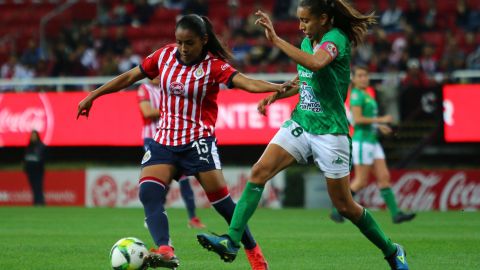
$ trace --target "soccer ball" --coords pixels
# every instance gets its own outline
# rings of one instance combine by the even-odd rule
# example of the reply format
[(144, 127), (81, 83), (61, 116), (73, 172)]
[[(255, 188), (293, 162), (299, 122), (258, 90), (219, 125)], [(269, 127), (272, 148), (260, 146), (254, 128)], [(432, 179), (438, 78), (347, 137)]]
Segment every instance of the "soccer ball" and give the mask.
[(110, 257), (111, 265), (114, 270), (139, 270), (142, 266), (145, 258), (149, 253), (145, 244), (140, 240), (136, 238), (132, 237), (127, 237), (119, 240), (114, 244), (110, 252)]

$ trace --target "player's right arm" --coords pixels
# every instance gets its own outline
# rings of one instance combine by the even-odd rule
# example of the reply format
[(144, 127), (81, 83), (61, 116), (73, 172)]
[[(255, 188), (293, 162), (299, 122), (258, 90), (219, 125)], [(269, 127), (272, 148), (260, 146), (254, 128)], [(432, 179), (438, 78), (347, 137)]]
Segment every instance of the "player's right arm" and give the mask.
[(93, 91), (79, 103), (78, 107), (77, 118), (81, 115), (88, 117), (90, 110), (94, 100), (103, 95), (116, 92), (126, 88), (136, 82), (146, 77), (142, 72), (138, 66), (116, 77), (110, 81)]

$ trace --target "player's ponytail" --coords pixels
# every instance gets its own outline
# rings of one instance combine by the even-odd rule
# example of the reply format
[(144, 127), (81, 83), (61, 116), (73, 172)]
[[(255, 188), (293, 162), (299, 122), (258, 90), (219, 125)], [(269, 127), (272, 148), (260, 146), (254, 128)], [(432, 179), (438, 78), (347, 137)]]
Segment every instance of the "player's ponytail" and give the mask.
[(333, 27), (341, 29), (348, 37), (354, 46), (362, 42), (364, 36), (367, 32), (368, 26), (376, 23), (374, 12), (367, 15), (362, 14), (344, 0), (301, 0), (298, 5), (300, 6), (309, 8), (312, 13), (317, 16), (324, 14), (326, 14), (332, 22)]
[(176, 28), (182, 27), (181, 28), (190, 30), (194, 32), (201, 37), (208, 35), (208, 41), (205, 46), (205, 49), (217, 57), (225, 60), (229, 60), (233, 59), (232, 55), (229, 51), (219, 40), (213, 30), (213, 27), (209, 19), (205, 16), (201, 16), (193, 14), (183, 16), (177, 23)]
[(233, 58), (232, 54), (231, 53), (220, 41), (216, 35), (213, 30), (213, 27), (210, 21), (206, 16), (202, 16), (202, 20), (203, 19), (205, 23), (208, 36), (208, 41), (206, 45), (208, 51), (215, 55), (216, 56), (225, 60), (232, 60)]

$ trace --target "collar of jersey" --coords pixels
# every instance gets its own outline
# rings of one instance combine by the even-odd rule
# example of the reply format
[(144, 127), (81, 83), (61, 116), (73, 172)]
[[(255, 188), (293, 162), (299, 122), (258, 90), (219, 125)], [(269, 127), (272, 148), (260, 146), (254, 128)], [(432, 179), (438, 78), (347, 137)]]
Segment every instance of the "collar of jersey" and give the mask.
[(200, 63), (204, 60), (207, 55), (208, 51), (204, 48), (204, 49), (198, 59), (195, 60), (189, 63), (188, 64), (183, 62), (180, 58), (180, 54), (178, 50), (176, 51), (175, 56), (178, 62), (183, 65), (188, 66), (192, 66)]

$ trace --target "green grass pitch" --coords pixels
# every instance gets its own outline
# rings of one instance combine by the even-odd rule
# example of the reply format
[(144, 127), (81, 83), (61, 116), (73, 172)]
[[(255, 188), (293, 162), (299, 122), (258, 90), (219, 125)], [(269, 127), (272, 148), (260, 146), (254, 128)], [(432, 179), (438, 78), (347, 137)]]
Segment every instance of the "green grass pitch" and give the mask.
[[(108, 256), (111, 246), (122, 237), (133, 236), (142, 239), (150, 247), (153, 243), (148, 232), (143, 226), (143, 209), (114, 209), (60, 208), (0, 207), (0, 269), (25, 270), (110, 269)], [(328, 219), (328, 212), (324, 210), (303, 210), (297, 209), (275, 210), (259, 209), (251, 221), (251, 228), (261, 246), (273, 270), (360, 269), (370, 270), (389, 269), (380, 251), (366, 240), (351, 223), (335, 224)], [(388, 213), (383, 211), (374, 211), (374, 215), (385, 231), (393, 240), (405, 246), (410, 267), (417, 270), (480, 269), (480, 214), (476, 212), (421, 212), (413, 222), (397, 225), (391, 223)], [(217, 255), (200, 247), (196, 240), (195, 236), (198, 231), (187, 228), (186, 212), (182, 209), (169, 209), (171, 234), (177, 255), (182, 263), (179, 269), (194, 270), (249, 269), (244, 253), (240, 252), (236, 260), (229, 265), (221, 261)], [(211, 209), (199, 209), (198, 214), (211, 231), (221, 233), (225, 232), (227, 224)]]

